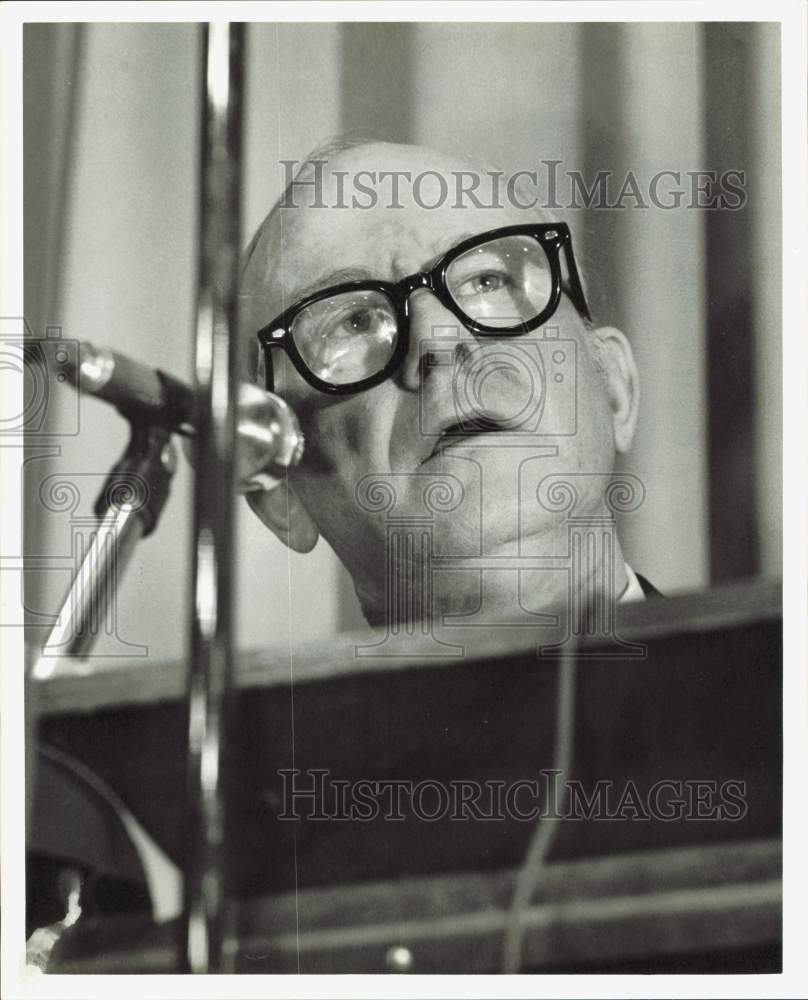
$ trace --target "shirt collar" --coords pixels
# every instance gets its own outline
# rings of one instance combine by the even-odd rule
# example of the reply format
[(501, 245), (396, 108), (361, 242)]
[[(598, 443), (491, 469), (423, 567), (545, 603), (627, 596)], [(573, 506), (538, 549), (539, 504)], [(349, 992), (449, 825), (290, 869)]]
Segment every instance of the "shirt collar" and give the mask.
[(626, 587), (619, 599), (619, 603), (625, 603), (635, 601), (641, 601), (645, 600), (645, 594), (636, 574), (626, 562), (625, 566), (628, 582)]

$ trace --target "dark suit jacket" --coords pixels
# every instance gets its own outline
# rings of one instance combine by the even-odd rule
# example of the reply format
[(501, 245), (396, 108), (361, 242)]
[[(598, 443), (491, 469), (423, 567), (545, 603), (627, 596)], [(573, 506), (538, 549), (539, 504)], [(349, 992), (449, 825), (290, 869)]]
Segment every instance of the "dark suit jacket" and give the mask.
[(636, 575), (639, 582), (646, 597), (657, 596), (664, 596), (644, 577), (638, 573)]

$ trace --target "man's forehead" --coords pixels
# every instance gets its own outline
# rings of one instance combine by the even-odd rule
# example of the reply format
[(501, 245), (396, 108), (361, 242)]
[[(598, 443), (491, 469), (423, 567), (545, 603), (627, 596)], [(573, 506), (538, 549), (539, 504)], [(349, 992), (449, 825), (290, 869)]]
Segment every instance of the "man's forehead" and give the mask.
[(485, 173), (481, 167), (418, 147), (372, 146), (348, 151), (330, 159), (317, 173), (312, 167), (302, 179), (310, 183), (293, 192), (290, 207), (281, 208), (276, 244), (277, 259), (271, 284), (287, 298), (318, 284), (332, 272), (352, 268), (372, 270), (373, 276), (388, 279), (420, 268), (463, 237), (515, 221), (506, 208), (479, 208), (472, 199), (457, 197), (457, 186)]

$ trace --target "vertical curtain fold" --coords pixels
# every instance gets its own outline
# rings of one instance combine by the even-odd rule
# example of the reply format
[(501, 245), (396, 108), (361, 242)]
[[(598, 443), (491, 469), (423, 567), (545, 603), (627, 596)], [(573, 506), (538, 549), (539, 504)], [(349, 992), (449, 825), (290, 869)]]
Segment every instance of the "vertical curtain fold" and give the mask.
[[(639, 425), (634, 445), (623, 466), (643, 480), (647, 496), (640, 510), (622, 519), (621, 535), (628, 560), (666, 592), (702, 587), (708, 581), (706, 503), (706, 380), (704, 295), (705, 250), (703, 212), (687, 207), (687, 196), (678, 207), (664, 209), (652, 205), (648, 191), (655, 174), (672, 170), (671, 187), (688, 189), (688, 172), (702, 168), (704, 153), (699, 121), (704, 98), (698, 24), (591, 24), (582, 28), (581, 58), (584, 81), (579, 127), (583, 134), (585, 174), (591, 186), (600, 170), (609, 173), (612, 208), (589, 209), (586, 222), (587, 250), (596, 291), (595, 313), (598, 323), (618, 326), (630, 339), (639, 368), (642, 389)], [(635, 177), (641, 197), (619, 197), (630, 174)]]
[[(25, 24), (23, 30), (23, 122), (24, 304), (26, 320), (34, 337), (43, 337), (47, 326), (61, 326), (64, 293), (63, 276), (70, 218), (70, 184), (75, 164), (79, 85), (85, 27), (80, 24), (63, 23), (59, 24)], [(26, 468), (25, 482), (24, 553), (42, 552), (41, 540), (47, 531), (47, 513), (35, 498), (36, 485)], [(24, 575), (24, 605), (28, 625), (41, 624), (46, 603), (48, 577), (27, 568)], [(57, 394), (50, 394), (44, 416), (43, 430), (59, 427), (60, 403)], [(41, 438), (34, 436), (26, 441), (26, 459), (42, 454), (40, 469), (49, 460), (41, 446)], [(53, 456), (55, 448), (47, 448), (47, 455)], [(33, 391), (26, 383), (24, 392)]]

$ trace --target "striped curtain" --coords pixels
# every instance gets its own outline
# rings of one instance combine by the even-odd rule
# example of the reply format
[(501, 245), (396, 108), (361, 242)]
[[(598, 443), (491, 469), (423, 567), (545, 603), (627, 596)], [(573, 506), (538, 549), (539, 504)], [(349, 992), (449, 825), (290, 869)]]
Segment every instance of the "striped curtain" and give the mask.
[[(669, 170), (687, 194), (679, 208), (597, 207), (569, 211), (598, 321), (621, 327), (633, 344), (642, 377), (641, 421), (635, 447), (624, 465), (646, 484), (646, 502), (621, 525), (629, 562), (668, 593), (755, 574), (781, 574), (781, 505), (779, 25), (770, 24), (357, 24), (253, 24), (249, 33), (244, 230), (247, 238), (280, 192), (280, 159), (299, 159), (329, 136), (358, 128), (496, 164), (508, 171), (556, 166), (564, 194), (576, 174), (589, 186), (602, 170), (619, 186), (632, 173), (642, 186)], [(69, 337), (95, 339), (183, 377), (190, 375), (195, 255), (199, 53), (194, 25), (97, 24), (25, 26), (25, 106), (26, 312), (38, 333), (55, 324)], [(325, 545), (306, 557), (290, 556), (247, 512), (243, 514), (238, 607), (243, 645), (329, 635), (360, 620), (350, 581)], [(188, 585), (189, 473), (183, 468), (157, 537), (144, 543), (120, 593), (118, 630), (125, 642), (146, 643), (157, 658), (182, 654)], [(28, 545), (60, 554), (71, 537), (68, 521), (38, 504), (38, 488), (46, 474), (102, 474), (123, 447), (125, 427), (106, 407), (83, 403), (80, 434), (51, 439), (27, 464)], [(690, 207), (694, 173), (742, 173), (745, 204), (735, 211)], [(26, 601), (33, 617), (56, 609), (68, 575), (56, 559), (51, 570), (29, 575)], [(67, 398), (54, 399), (49, 418), (58, 429)], [(80, 503), (92, 505), (91, 487)]]

